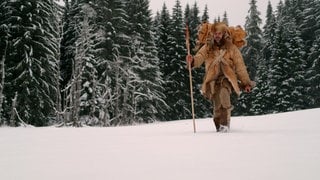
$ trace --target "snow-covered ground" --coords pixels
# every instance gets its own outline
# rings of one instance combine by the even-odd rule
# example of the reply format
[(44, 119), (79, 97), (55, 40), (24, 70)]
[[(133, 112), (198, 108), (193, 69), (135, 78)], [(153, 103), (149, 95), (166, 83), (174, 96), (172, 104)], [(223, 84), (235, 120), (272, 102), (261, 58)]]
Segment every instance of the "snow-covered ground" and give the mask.
[(304, 179), (313, 180), (320, 179), (320, 109), (314, 109), (301, 111), (263, 116), (245, 117), (232, 117), (230, 133), (216, 133), (211, 119), (196, 119), (197, 133), (193, 134), (192, 120), (187, 120), (157, 123), (145, 125), (121, 127), (99, 128), (0, 128), (0, 180), (7, 180), (154, 180), (205, 180), (209, 179), (238, 180), (300, 180)]

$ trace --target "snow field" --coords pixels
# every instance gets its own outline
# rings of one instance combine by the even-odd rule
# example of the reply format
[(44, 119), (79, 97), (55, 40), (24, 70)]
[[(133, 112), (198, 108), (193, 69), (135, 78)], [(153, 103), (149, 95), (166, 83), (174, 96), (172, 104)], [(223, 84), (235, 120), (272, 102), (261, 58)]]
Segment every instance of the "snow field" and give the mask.
[(40, 128), (0, 128), (0, 180), (55, 180), (59, 179), (74, 180), (191, 180), (219, 179), (230, 180), (236, 179), (251, 180), (283, 180), (320, 179), (319, 169), (320, 165), (320, 109), (314, 109), (301, 111), (263, 116), (241, 117), (231, 117), (231, 133), (216, 133), (212, 119), (196, 119), (197, 133), (193, 134), (192, 120), (184, 120), (133, 126), (102, 128), (56, 128), (52, 127)]

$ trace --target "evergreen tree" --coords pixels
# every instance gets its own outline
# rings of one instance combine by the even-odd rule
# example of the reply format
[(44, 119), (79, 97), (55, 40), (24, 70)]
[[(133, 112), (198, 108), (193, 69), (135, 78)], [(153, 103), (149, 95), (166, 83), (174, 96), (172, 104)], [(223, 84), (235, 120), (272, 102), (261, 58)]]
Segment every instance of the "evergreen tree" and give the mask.
[[(201, 93), (200, 91), (203, 80), (203, 78), (205, 74), (205, 70), (204, 66), (201, 67), (192, 71), (193, 81), (194, 102), (195, 114), (197, 118), (201, 118), (211, 116), (212, 114), (212, 110), (211, 102), (205, 99)], [(185, 14), (186, 18), (184, 19), (189, 19), (190, 39), (191, 49), (194, 49), (195, 42), (197, 38), (198, 32), (198, 28), (201, 23), (199, 13), (200, 12), (196, 2), (190, 11), (190, 14)], [(193, 52), (194, 54), (197, 52)], [(187, 7), (186, 10), (184, 11), (187, 11)]]
[(188, 23), (190, 30), (190, 45), (191, 49), (194, 49), (196, 42), (198, 31), (198, 27), (201, 23), (200, 15), (199, 17), (200, 11), (197, 2), (195, 2), (190, 11), (190, 21)]
[[(275, 30), (276, 26), (276, 18), (274, 14), (272, 6), (270, 2), (269, 0), (266, 15), (266, 20), (265, 24), (263, 28), (263, 36), (264, 42), (262, 62), (263, 62), (264, 62), (267, 67), (268, 69), (270, 65), (271, 51), (272, 48), (274, 43)], [(260, 63), (262, 64), (264, 63)], [(261, 73), (263, 73), (262, 71)]]
[(225, 24), (229, 25), (229, 22), (226, 10), (223, 15), (223, 17), (222, 22), (227, 23)]
[(8, 40), (10, 44), (7, 49), (7, 57), (5, 62), (6, 72), (7, 75), (5, 80), (6, 108), (7, 112), (13, 113), (5, 115), (11, 119), (11, 124), (17, 125), (21, 122), (38, 126), (42, 126), (48, 124), (50, 116), (53, 116), (57, 91), (57, 87), (58, 83), (56, 77), (57, 72), (58, 35), (55, 27), (57, 19), (55, 13), (55, 4), (52, 0), (38, 1), (25, 1), (19, 0), (8, 2), (7, 7), (9, 11), (7, 22), (10, 26), (9, 29), (10, 37)]
[(221, 22), (221, 19), (219, 15), (218, 17), (214, 19), (214, 23)]
[(201, 18), (201, 21), (204, 22), (209, 22), (209, 18), (208, 7), (206, 3), (205, 8), (203, 14)]
[(316, 36), (316, 30), (320, 29), (320, 24), (318, 23), (317, 22), (317, 18), (320, 14), (319, 10), (320, 6), (318, 0), (305, 0), (307, 1), (303, 1), (303, 9), (301, 8), (299, 16), (294, 16), (292, 17), (298, 18), (302, 18), (299, 23), (299, 28), (301, 32), (301, 37), (304, 41), (305, 46), (306, 56), (307, 56), (310, 51), (310, 49), (312, 46)]
[(152, 31), (152, 23), (151, 12), (149, 8), (149, 0), (129, 0), (126, 5), (128, 6), (127, 12), (129, 19), (128, 30), (128, 34), (131, 38), (132, 49), (130, 49), (131, 53), (132, 64), (128, 64), (129, 72), (132, 72), (129, 77), (132, 84), (128, 84), (129, 91), (128, 93), (129, 97), (127, 103), (133, 108), (130, 113), (129, 118), (130, 116), (134, 122), (152, 122), (159, 119), (159, 115), (163, 115), (166, 105), (163, 100), (164, 96), (162, 86), (163, 83), (159, 67), (159, 60), (157, 57), (157, 52)]
[(191, 20), (191, 15), (192, 17), (191, 13), (191, 9), (189, 4), (187, 2), (184, 12), (184, 16), (186, 24), (190, 24), (189, 23)]
[(303, 39), (305, 55), (303, 58), (306, 59), (306, 69), (308, 69), (306, 76), (306, 79), (308, 79), (306, 88), (308, 92), (306, 95), (306, 99), (308, 103), (306, 104), (306, 108), (310, 108), (319, 107), (319, 104), (314, 101), (317, 100), (318, 95), (317, 90), (318, 83), (312, 79), (317, 79), (317, 77), (311, 77), (316, 75), (317, 70), (314, 69), (317, 67), (317, 55), (319, 56), (315, 50), (317, 50), (317, 43), (319, 44), (318, 36), (320, 27), (320, 14), (319, 7), (320, 9), (320, 4), (319, 0), (309, 0), (304, 2), (304, 7), (301, 11), (301, 15), (302, 21), (298, 28), (301, 30), (301, 38)]
[[(94, 22), (97, 14), (95, 10), (88, 4), (83, 4), (80, 11), (79, 17), (76, 17), (82, 19), (75, 29), (79, 32), (79, 37), (75, 43), (76, 47), (75, 58), (75, 62), (73, 70), (72, 84), (71, 87), (75, 90), (73, 95), (75, 104), (73, 105), (74, 109), (74, 114), (73, 118), (76, 123), (82, 120), (86, 124), (90, 125), (94, 125), (99, 122), (96, 116), (96, 106), (97, 98), (96, 100), (97, 86), (97, 58), (95, 52), (95, 40), (100, 38), (98, 33), (95, 33), (95, 27)], [(77, 118), (79, 115), (80, 119)]]
[(4, 87), (6, 75), (5, 62), (7, 54), (8, 43), (9, 35), (9, 26), (8, 26), (6, 21), (9, 17), (10, 15), (7, 13), (9, 12), (7, 8), (8, 8), (8, 1), (4, 1), (0, 3), (0, 126), (5, 123), (4, 117), (3, 114), (3, 105), (5, 96), (4, 93)]
[(60, 44), (60, 65), (59, 63), (60, 69), (61, 78), (60, 87), (62, 94), (61, 92), (62, 109), (66, 109), (68, 105), (67, 104), (67, 98), (68, 90), (65, 88), (67, 87), (72, 75), (72, 68), (74, 60), (75, 52), (75, 48), (74, 50), (76, 38), (75, 23), (73, 23), (73, 17), (77, 13), (72, 9), (76, 6), (74, 1), (66, 0), (65, 3), (63, 17), (62, 38)]
[[(319, 28), (320, 27), (315, 24), (311, 24), (316, 22), (315, 21), (315, 16), (314, 16), (318, 11), (318, 9), (315, 9), (319, 3), (311, 2), (314, 0), (286, 0), (284, 4), (285, 7), (282, 13), (294, 19), (298, 29), (301, 33), (301, 35), (300, 35), (303, 40), (304, 47), (303, 51), (305, 51), (305, 53), (303, 57), (303, 59), (307, 59), (308, 54), (315, 38), (315, 33), (314, 33), (317, 28)], [(310, 66), (312, 62), (306, 65)]]
[(273, 103), (274, 102), (270, 101), (271, 96), (269, 88), (270, 85), (269, 70), (271, 67), (271, 55), (273, 47), (274, 41), (275, 31), (276, 25), (275, 16), (270, 2), (269, 0), (266, 15), (266, 22), (265, 22), (263, 34), (264, 44), (262, 52), (262, 59), (258, 65), (256, 83), (257, 81), (257, 86), (253, 91), (253, 96), (255, 97), (253, 101), (253, 110), (255, 114), (261, 114), (270, 113), (271, 108), (272, 110)]
[(281, 14), (283, 10), (284, 6), (283, 2), (284, 1), (280, 0), (277, 6), (276, 13), (276, 19), (278, 22), (281, 17)]
[(115, 125), (124, 124), (127, 123), (123, 121), (122, 112), (123, 107), (128, 105), (123, 102), (123, 92), (124, 82), (127, 77), (126, 62), (130, 55), (130, 38), (126, 33), (128, 26), (128, 17), (125, 11), (125, 3), (120, 0), (98, 0), (95, 7), (97, 14), (97, 18), (96, 22), (103, 37), (97, 40), (96, 44), (97, 60), (98, 68), (97, 66), (98, 79), (96, 97), (97, 95), (97, 110), (99, 113), (99, 118), (103, 126), (110, 126)]
[[(65, 7), (64, 18), (65, 22), (63, 28), (63, 32), (61, 44), (61, 56), (60, 67), (62, 80), (61, 83), (61, 89), (63, 90), (62, 99), (62, 106), (64, 114), (64, 123), (70, 123), (75, 126), (81, 126), (80, 117), (81, 110), (80, 107), (81, 103), (80, 101), (81, 93), (83, 93), (82, 82), (83, 75), (84, 61), (87, 52), (85, 48), (87, 47), (92, 48), (86, 44), (89, 35), (88, 28), (83, 26), (88, 26), (88, 21), (84, 22), (85, 14), (83, 10), (91, 7), (87, 1), (80, 1), (70, 0), (72, 2), (66, 1)], [(83, 35), (85, 37), (80, 37)]]
[(294, 20), (290, 16), (286, 16), (285, 11), (280, 11), (278, 23), (276, 29), (276, 34), (274, 44), (274, 48), (272, 51), (271, 61), (270, 82), (270, 91), (271, 101), (274, 102), (273, 108), (273, 112), (282, 112), (296, 110), (301, 109), (304, 105), (304, 83), (304, 74), (305, 62), (302, 58), (304, 54), (303, 49), (303, 45), (299, 30), (298, 30)]
[[(310, 52), (307, 60), (307, 64), (308, 70), (306, 74), (306, 79), (308, 83), (307, 91), (308, 99), (307, 97), (307, 102), (309, 102), (308, 107), (309, 108), (316, 108), (320, 107), (319, 90), (320, 88), (319, 82), (320, 75), (319, 77), (320, 71), (319, 73), (320, 67), (320, 45), (320, 35), (319, 37), (320, 29), (320, 12), (317, 10), (320, 8), (320, 4), (318, 0), (313, 0), (315, 1), (310, 2), (310, 4), (306, 10), (305, 11), (307, 17), (306, 17), (302, 27), (302, 31), (306, 36), (309, 34), (309, 38), (305, 38), (303, 35), (304, 40), (307, 39), (308, 42), (313, 42), (313, 44), (309, 52)], [(312, 34), (315, 36), (310, 36), (310, 34)]]
[(246, 18), (245, 29), (247, 33), (247, 46), (243, 47), (242, 52), (244, 59), (248, 69), (249, 75), (251, 79), (255, 79), (256, 76), (257, 62), (260, 58), (259, 54), (260, 54), (262, 47), (262, 32), (260, 28), (262, 21), (260, 17), (260, 13), (258, 10), (256, 5), (257, 1), (255, 0), (250, 0), (250, 8), (248, 12), (249, 14)]
[(318, 36), (317, 36), (311, 49), (311, 53), (309, 55), (309, 61), (313, 61), (313, 62), (312, 66), (308, 69), (306, 76), (307, 83), (308, 81), (309, 83), (309, 85), (307, 89), (308, 98), (306, 99), (308, 103), (309, 101), (308, 107), (311, 108), (319, 108), (320, 106), (320, 83), (319, 85), (320, 79), (320, 36), (318, 32)]
[[(195, 91), (194, 98), (194, 100), (196, 116), (197, 118), (201, 118), (208, 117), (212, 116), (212, 106), (211, 102), (204, 98), (200, 91), (203, 80), (203, 78), (205, 75), (205, 71), (204, 64), (203, 66), (193, 71), (193, 75), (194, 83), (193, 83)], [(191, 17), (192, 21), (195, 25), (190, 28), (196, 28), (190, 31), (194, 33), (193, 34), (192, 38), (195, 44), (195, 41), (198, 37), (198, 26), (201, 24), (199, 15), (199, 11), (196, 2), (193, 7), (194, 10), (191, 10), (194, 12)]]
[[(260, 13), (258, 10), (256, 5), (257, 1), (255, 0), (250, 0), (250, 8), (248, 12), (249, 13), (247, 17), (246, 18), (245, 29), (247, 33), (247, 46), (243, 47), (241, 50), (244, 60), (248, 70), (249, 75), (251, 80), (256, 80), (256, 72), (258, 68), (257, 68), (260, 63), (262, 63), (260, 53), (262, 49), (263, 45), (262, 38), (262, 32), (260, 28), (262, 21), (260, 17)], [(254, 110), (252, 108), (252, 104), (254, 96), (251, 94), (243, 94), (239, 99), (235, 113), (244, 115), (245, 114), (252, 114)]]
[(172, 33), (173, 29), (173, 25), (171, 17), (168, 9), (167, 8), (166, 4), (164, 3), (160, 14), (159, 21), (156, 32), (158, 39), (156, 42), (157, 49), (158, 51), (159, 65), (162, 76), (162, 78), (164, 81), (163, 88), (164, 86), (164, 92), (166, 96), (165, 102), (168, 104), (169, 108), (166, 113), (164, 117), (164, 120), (170, 120), (177, 119), (178, 115), (176, 111), (174, 109), (174, 103), (177, 103), (172, 99), (174, 96), (174, 91), (176, 91), (172, 85), (174, 82), (171, 77), (171, 76), (175, 70), (172, 70), (172, 64), (171, 60), (174, 53), (173, 49), (174, 43), (174, 39)]
[(132, 44), (131, 43), (131, 38), (128, 34), (128, 16), (125, 8), (126, 2), (119, 0), (97, 0), (93, 7), (97, 13), (96, 22), (97, 29), (96, 32), (99, 37), (94, 42), (94, 50), (96, 58), (96, 65), (97, 77), (95, 97), (95, 115), (99, 118), (98, 123), (103, 126), (113, 126), (134, 123), (132, 116), (133, 111), (132, 104), (128, 103), (131, 99), (129, 98), (130, 93), (129, 89), (131, 84), (129, 77), (132, 72), (129, 68), (132, 64), (131, 51)]
[(185, 43), (185, 29), (186, 27), (183, 18), (182, 10), (181, 5), (179, 0), (176, 0), (176, 3), (172, 11), (173, 12), (172, 17), (172, 22), (174, 26), (172, 30), (173, 41), (171, 61), (170, 63), (171, 65), (170, 80), (172, 83), (170, 88), (173, 93), (171, 99), (173, 112), (175, 115), (175, 119), (185, 119), (190, 117), (191, 113), (190, 109), (191, 109), (189, 85), (189, 81), (188, 74), (186, 68), (185, 57), (187, 53)]
[(60, 87), (61, 79), (61, 75), (60, 66), (61, 48), (62, 32), (63, 24), (62, 20), (63, 14), (63, 6), (57, 3), (58, 4), (54, 4), (53, 8), (53, 12), (57, 12), (50, 18), (57, 20), (52, 20), (53, 28), (56, 33), (57, 31), (57, 35), (55, 40), (58, 44), (57, 50), (58, 49), (56, 57), (57, 61), (57, 74), (56, 72), (55, 77), (57, 84), (57, 88), (55, 102), (55, 110), (54, 108), (55, 113), (55, 117), (52, 123), (57, 123), (62, 121), (63, 119), (62, 114), (63, 116), (62, 109), (62, 105), (61, 86)]
[(161, 15), (159, 11), (157, 11), (155, 16), (153, 20), (153, 29), (154, 27), (153, 31), (154, 30), (156, 42), (157, 42), (157, 41), (159, 37), (157, 33), (156, 33), (159, 28), (161, 24)]
[[(70, 89), (72, 82), (72, 75), (75, 63), (75, 55), (76, 53), (75, 48), (75, 44), (76, 40), (79, 36), (76, 30), (76, 26), (79, 22), (75, 22), (75, 16), (79, 13), (80, 9), (79, 3), (74, 0), (66, 0), (65, 3), (63, 15), (62, 19), (63, 23), (62, 32), (62, 38), (60, 44), (60, 61), (59, 65), (60, 71), (60, 78), (61, 100), (61, 112), (60, 112), (63, 116), (63, 122), (59, 122), (65, 125), (73, 120), (74, 113), (72, 113), (73, 99), (72, 93), (73, 93)], [(77, 117), (78, 120), (78, 114)]]

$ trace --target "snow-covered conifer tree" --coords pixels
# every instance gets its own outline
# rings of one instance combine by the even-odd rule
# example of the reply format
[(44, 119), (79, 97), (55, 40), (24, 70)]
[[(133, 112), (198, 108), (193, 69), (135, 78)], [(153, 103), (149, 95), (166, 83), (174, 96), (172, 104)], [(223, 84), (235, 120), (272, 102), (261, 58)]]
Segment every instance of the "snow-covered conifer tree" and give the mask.
[[(172, 46), (170, 50), (170, 67), (168, 72), (169, 78), (169, 82), (170, 80), (169, 86), (171, 93), (167, 94), (170, 102), (171, 111), (172, 115), (176, 119), (185, 119), (191, 116), (191, 108), (190, 97), (188, 72), (186, 68), (185, 57), (187, 53), (186, 51), (185, 38), (185, 29), (186, 27), (182, 12), (181, 4), (179, 0), (177, 0), (172, 10), (172, 14), (171, 18), (172, 22), (171, 32), (172, 38)], [(188, 22), (189, 28), (190, 28), (192, 22)], [(190, 37), (192, 37), (192, 32), (190, 32)], [(189, 21), (192, 21), (191, 17)]]
[(131, 38), (131, 43), (130, 54), (131, 60), (125, 63), (129, 71), (127, 82), (127, 94), (123, 94), (128, 97), (125, 102), (132, 108), (129, 112), (124, 112), (127, 116), (126, 118), (134, 122), (152, 122), (161, 118), (159, 115), (163, 115), (167, 106), (164, 100), (163, 88), (162, 87), (163, 82), (161, 75), (159, 64), (159, 60), (157, 57), (157, 51), (155, 43), (155, 38), (153, 32), (151, 12), (149, 8), (149, 1), (145, 0), (128, 0), (126, 5), (128, 17), (128, 29), (127, 33)]
[(269, 89), (270, 78), (269, 77), (269, 70), (271, 65), (270, 61), (273, 45), (274, 44), (275, 28), (276, 24), (275, 17), (270, 1), (269, 1), (267, 9), (266, 17), (266, 21), (264, 27), (263, 35), (264, 43), (262, 52), (261, 56), (261, 60), (259, 64), (258, 65), (256, 83), (257, 81), (257, 86), (254, 90), (252, 96), (254, 96), (252, 104), (252, 111), (254, 111), (254, 114), (263, 114), (270, 113), (271, 108), (272, 110), (273, 103), (270, 99), (271, 95)]
[(249, 75), (251, 79), (255, 79), (256, 75), (257, 64), (259, 64), (260, 54), (260, 53), (262, 49), (262, 31), (260, 28), (262, 21), (260, 17), (260, 12), (258, 11), (257, 2), (256, 0), (251, 0), (249, 4), (250, 4), (250, 8), (248, 12), (249, 13), (247, 17), (246, 16), (245, 30), (247, 33), (247, 46), (243, 47), (242, 52), (246, 65), (248, 69)]
[(48, 124), (49, 119), (54, 113), (55, 103), (58, 83), (55, 77), (57, 71), (58, 33), (54, 27), (57, 21), (54, 8), (55, 4), (54, 0), (34, 1), (26, 1), (19, 0), (15, 1), (9, 1), (7, 5), (9, 15), (6, 23), (10, 25), (9, 30), (10, 36), (5, 65), (6, 69), (5, 89), (6, 99), (5, 105), (7, 109), (11, 109), (13, 99), (16, 99), (15, 121), (15, 125), (19, 124), (17, 117), (26, 123), (38, 126), (42, 126)]
[(4, 94), (5, 76), (5, 62), (7, 54), (8, 43), (9, 35), (9, 28), (7, 24), (6, 19), (8, 19), (8, 14), (7, 5), (8, 1), (4, 1), (0, 3), (0, 127), (5, 122), (3, 114), (3, 110)]
[[(320, 1), (318, 0), (304, 0), (303, 3), (303, 9), (302, 7), (298, 16), (293, 16), (296, 18), (301, 18), (299, 26), (299, 28), (301, 32), (301, 37), (304, 41), (306, 54), (307, 57), (310, 50), (310, 49), (313, 45), (313, 43), (316, 39), (317, 30), (320, 29), (320, 25), (319, 21), (320, 11), (319, 12), (320, 4), (319, 6)], [(307, 64), (309, 66), (313, 63), (311, 62)]]
[(208, 7), (206, 3), (203, 13), (203, 15), (201, 17), (201, 21), (204, 22), (206, 21), (209, 22), (209, 16)]
[(228, 26), (229, 24), (229, 22), (227, 12), (225, 11), (223, 15), (222, 23), (223, 22), (225, 22)]
[(275, 30), (274, 45), (272, 52), (271, 58), (270, 79), (270, 91), (271, 95), (270, 97), (273, 104), (273, 112), (282, 112), (296, 110), (300, 109), (304, 106), (305, 96), (305, 80), (304, 82), (305, 73), (304, 68), (305, 70), (306, 61), (302, 59), (304, 55), (303, 46), (303, 42), (300, 35), (300, 31), (298, 29), (294, 19), (286, 14), (286, 9), (284, 8), (279, 12), (277, 26)]
[[(194, 99), (194, 103), (195, 113), (196, 117), (204, 117), (211, 116), (212, 112), (211, 111), (211, 106), (210, 102), (205, 99), (201, 94), (200, 91), (205, 71), (203, 66), (199, 68), (192, 71), (193, 83)], [(198, 35), (198, 28), (201, 23), (199, 13), (199, 8), (196, 2), (194, 4), (191, 9), (187, 3), (184, 14), (185, 23), (188, 24), (190, 35), (190, 44), (191, 54), (195, 54), (197, 53), (193, 51)], [(189, 82), (185, 81), (186, 85), (185, 86), (185, 97), (188, 104), (186, 104), (188, 110), (191, 110), (190, 91)], [(207, 20), (209, 20), (209, 17), (206, 8), (203, 16), (206, 16)], [(187, 70), (187, 68), (185, 74), (187, 75), (183, 78), (186, 80), (189, 80), (189, 76)], [(185, 60), (186, 53), (185, 55), (182, 55), (182, 57), (181, 61)], [(186, 67), (188, 65), (182, 65)], [(187, 117), (190, 118), (190, 116)]]
[(162, 76), (163, 82), (164, 92), (166, 96), (165, 101), (169, 106), (169, 110), (168, 108), (163, 118), (165, 120), (169, 120), (172, 118), (176, 118), (177, 114), (170, 112), (174, 112), (173, 108), (174, 108), (173, 104), (170, 100), (173, 94), (172, 87), (169, 85), (173, 83), (172, 82), (170, 75), (171, 75), (171, 60), (173, 52), (173, 48), (172, 50), (174, 39), (172, 33), (171, 35), (172, 29), (172, 22), (170, 14), (165, 3), (164, 3), (162, 7), (161, 11), (159, 15), (159, 21), (155, 31), (157, 39), (156, 43), (157, 51), (158, 51), (159, 65)]
[(307, 61), (311, 61), (313, 62), (311, 67), (308, 70), (306, 74), (306, 80), (309, 84), (308, 88), (307, 89), (308, 98), (307, 99), (309, 104), (308, 105), (309, 108), (319, 108), (320, 106), (320, 40), (319, 31), (317, 36), (311, 49), (311, 51), (309, 55), (309, 60)]
[[(242, 54), (251, 80), (256, 80), (257, 71), (258, 67), (262, 63), (261, 56), (261, 51), (263, 46), (262, 31), (260, 28), (262, 21), (260, 17), (260, 12), (258, 11), (257, 2), (256, 0), (250, 0), (250, 6), (247, 17), (246, 16), (245, 30), (247, 33), (247, 45), (241, 49)], [(235, 113), (243, 115), (246, 114), (254, 114), (252, 107), (252, 101), (254, 100), (254, 96), (251, 94), (242, 94), (236, 106)]]
[(93, 31), (95, 31), (94, 27), (93, 22), (96, 16), (95, 10), (88, 4), (82, 4), (79, 16), (75, 16), (82, 20), (76, 25), (76, 29), (79, 34), (79, 38), (75, 42), (76, 49), (75, 50), (75, 60), (73, 69), (72, 80), (72, 84), (71, 86), (75, 94), (72, 94), (74, 104), (72, 105), (73, 109), (73, 117), (75, 122), (82, 120), (86, 124), (90, 125), (94, 125), (99, 122), (95, 115), (96, 98), (97, 74), (96, 68), (97, 64), (96, 59), (94, 52), (94, 40), (99, 38), (98, 34)]

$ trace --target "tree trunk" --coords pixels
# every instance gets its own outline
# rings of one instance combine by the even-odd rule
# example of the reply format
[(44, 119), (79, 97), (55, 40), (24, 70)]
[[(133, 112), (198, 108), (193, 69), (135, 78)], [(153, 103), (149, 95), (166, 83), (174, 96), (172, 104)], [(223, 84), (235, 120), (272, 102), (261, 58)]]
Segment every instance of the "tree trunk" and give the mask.
[(15, 121), (16, 117), (16, 113), (15, 109), (16, 109), (17, 96), (18, 96), (17, 92), (15, 92), (15, 95), (13, 99), (12, 98), (12, 103), (11, 114), (9, 123), (11, 127), (12, 125), (12, 127), (16, 126), (16, 119)]
[(3, 93), (5, 78), (5, 62), (7, 47), (8, 42), (6, 40), (6, 43), (3, 56), (2, 57), (0, 67), (1, 80), (0, 89), (0, 125), (4, 124), (2, 115), (3, 111), (3, 106), (2, 108), (4, 95)]
[[(57, 39), (58, 37), (59, 46), (57, 56), (57, 65), (58, 63), (57, 70), (56, 79), (57, 83), (56, 106), (56, 123), (61, 123), (63, 118), (64, 113), (62, 111), (62, 102), (60, 82), (60, 78), (61, 74), (60, 67), (61, 53), (60, 48), (61, 50), (61, 45), (63, 30), (63, 26), (62, 22), (55, 24), (58, 26), (57, 30), (59, 31), (58, 35)], [(58, 18), (60, 17), (55, 17)]]

